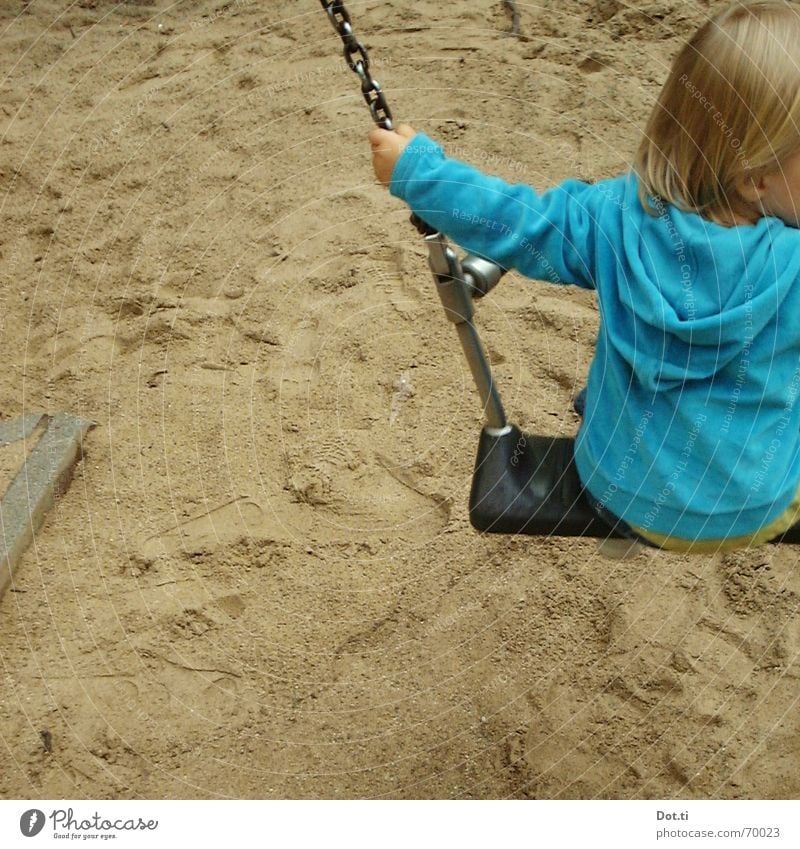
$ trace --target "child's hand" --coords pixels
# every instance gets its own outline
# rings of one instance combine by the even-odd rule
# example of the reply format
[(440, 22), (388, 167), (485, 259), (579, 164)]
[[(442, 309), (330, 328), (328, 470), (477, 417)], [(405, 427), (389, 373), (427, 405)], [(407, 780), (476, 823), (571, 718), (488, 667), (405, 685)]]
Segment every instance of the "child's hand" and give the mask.
[(392, 173), (397, 161), (412, 138), (417, 134), (409, 125), (400, 124), (395, 131), (391, 131), (379, 128), (373, 129), (368, 136), (372, 149), (374, 171), (379, 182), (386, 187), (390, 185)]

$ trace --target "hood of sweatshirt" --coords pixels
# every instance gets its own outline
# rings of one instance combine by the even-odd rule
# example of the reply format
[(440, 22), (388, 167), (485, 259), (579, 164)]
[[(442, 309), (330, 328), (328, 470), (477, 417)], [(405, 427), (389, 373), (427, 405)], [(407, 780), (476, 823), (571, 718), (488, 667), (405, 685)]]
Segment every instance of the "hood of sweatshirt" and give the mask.
[[(629, 363), (644, 387), (663, 390), (694, 380), (707, 380), (737, 358), (768, 325), (773, 325), (782, 303), (800, 275), (800, 250), (777, 250), (777, 242), (789, 240), (800, 248), (800, 233), (776, 218), (766, 217), (751, 225), (724, 227), (692, 214), (676, 214), (670, 205), (657, 203), (655, 215), (649, 215), (638, 202), (636, 178), (623, 177), (609, 183), (599, 213), (601, 228), (604, 216), (628, 216), (622, 242), (612, 246), (621, 272), (614, 282), (618, 289), (604, 317), (612, 344)], [(785, 258), (781, 266), (775, 261), (778, 255)]]

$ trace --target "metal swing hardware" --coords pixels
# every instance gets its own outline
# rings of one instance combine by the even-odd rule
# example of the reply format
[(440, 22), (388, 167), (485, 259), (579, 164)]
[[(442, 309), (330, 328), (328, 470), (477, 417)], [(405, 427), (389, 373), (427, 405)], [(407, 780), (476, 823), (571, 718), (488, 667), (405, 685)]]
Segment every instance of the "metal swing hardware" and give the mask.
[[(481, 397), (490, 427), (501, 430), (506, 424), (500, 400), (491, 378), (491, 372), (472, 321), (473, 311), (471, 298), (485, 296), (497, 283), (504, 272), (499, 266), (480, 257), (468, 255), (459, 260), (448, 244), (445, 236), (414, 215), (410, 220), (424, 237), (429, 249), (429, 262), (446, 315), (455, 324)], [(392, 115), (379, 83), (371, 76), (369, 54), (363, 43), (356, 37), (348, 10), (340, 0), (320, 0), (334, 29), (343, 40), (345, 61), (361, 80), (363, 94), (376, 125), (387, 130), (393, 130)]]
[(389, 130), (393, 129), (392, 115), (380, 85), (372, 76), (369, 69), (370, 65), (368, 51), (361, 41), (355, 36), (350, 16), (344, 4), (338, 0), (321, 0), (321, 4), (326, 12), (333, 27), (342, 39), (344, 59), (348, 66), (360, 79), (362, 93), (377, 126)]
[[(507, 421), (491, 369), (474, 323), (473, 298), (486, 296), (502, 277), (504, 269), (480, 257), (468, 255), (460, 259), (448, 243), (446, 237), (413, 214), (410, 221), (425, 238), (429, 253), (429, 263), (446, 316), (455, 326), (481, 400), (486, 420), (481, 436), (470, 498), (470, 516), (473, 526), (482, 531), (506, 533), (620, 536), (592, 511), (574, 465), (572, 454), (573, 440), (525, 435)], [(320, 0), (331, 23), (342, 39), (346, 64), (361, 78), (362, 90), (376, 126), (393, 130), (392, 116), (381, 87), (370, 74), (368, 51), (355, 35), (350, 16), (343, 3), (336, 0)]]

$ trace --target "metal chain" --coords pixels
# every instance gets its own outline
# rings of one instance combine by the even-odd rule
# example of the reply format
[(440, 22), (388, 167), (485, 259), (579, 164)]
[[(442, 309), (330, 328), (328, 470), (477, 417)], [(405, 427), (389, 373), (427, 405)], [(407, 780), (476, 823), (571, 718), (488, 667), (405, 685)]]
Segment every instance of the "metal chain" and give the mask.
[[(376, 125), (384, 129), (394, 130), (393, 118), (380, 85), (371, 75), (369, 69), (369, 57), (366, 47), (356, 37), (353, 31), (350, 15), (341, 0), (319, 0), (334, 28), (340, 36), (344, 45), (344, 58), (348, 65), (360, 78), (362, 92)], [(422, 236), (435, 235), (436, 230), (421, 219), (416, 214), (412, 214), (411, 222)], [(357, 55), (359, 57), (355, 62), (352, 57)]]
[(363, 43), (356, 38), (348, 11), (340, 0), (321, 0), (321, 5), (325, 10), (333, 27), (340, 36), (344, 45), (343, 55), (350, 69), (355, 72), (361, 81), (361, 90), (376, 125), (384, 129), (393, 130), (392, 116), (380, 85), (372, 76), (369, 70), (369, 58), (367, 50)]

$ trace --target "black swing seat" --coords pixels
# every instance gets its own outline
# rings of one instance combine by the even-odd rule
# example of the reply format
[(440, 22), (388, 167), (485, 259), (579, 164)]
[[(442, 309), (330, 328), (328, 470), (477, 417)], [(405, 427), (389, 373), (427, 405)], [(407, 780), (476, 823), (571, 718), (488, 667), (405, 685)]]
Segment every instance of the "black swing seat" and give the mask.
[[(471, 525), (481, 532), (541, 536), (620, 538), (626, 536), (615, 526), (612, 516), (606, 521), (592, 507), (589, 501), (590, 496), (581, 483), (574, 461), (574, 438), (524, 434), (513, 424), (507, 432), (496, 435), (484, 428), (481, 433), (470, 495), (469, 510)], [(771, 542), (800, 543), (800, 522)]]
[(576, 536), (623, 538), (623, 534), (601, 518), (589, 504), (589, 496), (579, 478), (574, 460), (574, 439), (524, 434), (512, 424), (507, 432), (497, 436), (484, 428), (481, 433), (472, 484), (469, 507), (470, 521), (474, 528), (483, 532), (543, 536)]

